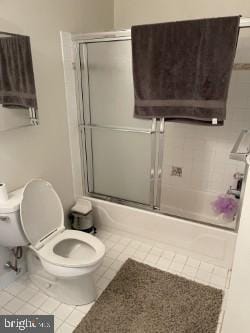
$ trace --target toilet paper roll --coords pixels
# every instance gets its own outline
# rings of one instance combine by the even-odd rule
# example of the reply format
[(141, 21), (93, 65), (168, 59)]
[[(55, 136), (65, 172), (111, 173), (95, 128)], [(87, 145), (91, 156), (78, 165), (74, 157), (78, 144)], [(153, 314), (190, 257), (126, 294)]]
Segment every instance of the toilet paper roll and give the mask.
[(7, 201), (8, 199), (8, 195), (7, 188), (6, 184), (2, 183), (0, 183), (0, 201)]

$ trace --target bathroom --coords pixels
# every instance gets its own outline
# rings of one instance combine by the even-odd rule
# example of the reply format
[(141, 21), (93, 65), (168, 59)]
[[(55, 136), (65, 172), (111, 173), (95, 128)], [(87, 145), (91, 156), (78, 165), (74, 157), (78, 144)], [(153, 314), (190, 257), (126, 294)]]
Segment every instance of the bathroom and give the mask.
[[(0, 181), (6, 183), (9, 191), (21, 188), (33, 178), (41, 178), (51, 183), (61, 199), (65, 214), (65, 222), (69, 227), (68, 213), (78, 197), (87, 194), (93, 205), (98, 237), (102, 240), (112, 257), (107, 256), (103, 267), (113, 268), (102, 272), (99, 282), (99, 290), (103, 290), (129, 255), (139, 261), (140, 253), (147, 251), (152, 253), (148, 260), (162, 259), (162, 253), (169, 250), (169, 258), (174, 255), (178, 258), (176, 268), (183, 269), (188, 257), (203, 263), (204, 282), (215, 275), (210, 271), (218, 267), (221, 275), (216, 281), (222, 282), (225, 270), (231, 279), (226, 308), (223, 317), (223, 324), (219, 328), (222, 332), (229, 333), (239, 330), (244, 333), (250, 331), (250, 324), (248, 316), (249, 301), (246, 296), (249, 290), (248, 282), (250, 273), (248, 265), (249, 254), (248, 233), (250, 185), (246, 175), (244, 162), (228, 158), (242, 130), (248, 129), (250, 70), (233, 70), (230, 85), (227, 109), (227, 119), (223, 127), (210, 127), (176, 123), (164, 123), (164, 138), (160, 134), (160, 121), (157, 122), (157, 142), (153, 163), (160, 151), (158, 142), (163, 141), (161, 180), (154, 179), (154, 198), (143, 207), (133, 204), (134, 198), (128, 200), (120, 195), (112, 195), (112, 191), (121, 190), (123, 195), (127, 184), (135, 185), (129, 195), (141, 195), (140, 190), (144, 187), (150, 195), (150, 184), (145, 182), (143, 169), (139, 185), (134, 177), (121, 179), (110, 166), (111, 151), (107, 151), (106, 165), (97, 165), (96, 176), (104, 187), (103, 196), (98, 197), (86, 184), (86, 173), (85, 156), (81, 146), (83, 141), (78, 130), (79, 91), (75, 81), (75, 71), (72, 67), (72, 61), (77, 68), (79, 62), (71, 48), (73, 34), (75, 43), (83, 41), (86, 34), (110, 31), (120, 31), (119, 38), (129, 39), (127, 32), (122, 30), (137, 24), (145, 24), (235, 15), (250, 16), (250, 4), (243, 0), (221, 1), (215, 5), (207, 0), (189, 3), (158, 0), (136, 0), (132, 1), (114, 0), (35, 1), (22, 1), (13, 0), (1, 2), (1, 31), (30, 36), (38, 107), (39, 125), (8, 129), (7, 112), (0, 108)], [(0, 300), (9, 295), (8, 302), (1, 302), (1, 314), (55, 314), (55, 332), (71, 332), (88, 311), (88, 306), (77, 307), (61, 303), (39, 292), (40, 298), (33, 299), (37, 290), (24, 284), (26, 261), (20, 262), (24, 274), (19, 277), (15, 272), (5, 269), (4, 265), (10, 258), (10, 251), (5, 247), (0, 247)], [(230, 188), (236, 189), (237, 181), (234, 177), (234, 173), (245, 174), (239, 204), (240, 219), (233, 218), (226, 220), (215, 214), (211, 204), (221, 195), (225, 195)], [(249, 63), (249, 29), (241, 29), (235, 63)], [(123, 139), (125, 155), (137, 159), (140, 168), (146, 160), (145, 168), (150, 169), (151, 159), (146, 153), (136, 157), (136, 147), (129, 152)], [(134, 127), (120, 123), (118, 127), (129, 127), (150, 130), (153, 122), (139, 120)], [(130, 101), (127, 97), (131, 77), (125, 82), (127, 88), (120, 92), (119, 87), (112, 86), (124, 99), (124, 109)], [(140, 141), (144, 133), (134, 133), (136, 144), (148, 147), (152, 153), (151, 142)], [(120, 182), (117, 187), (105, 189), (111, 184), (103, 181), (113, 176)], [(140, 243), (145, 243), (145, 251), (132, 251)], [(116, 162), (123, 172), (122, 155), (118, 155)], [(128, 57), (123, 56), (123, 68), (129, 65)], [(102, 162), (103, 156), (97, 152), (96, 159)], [(110, 139), (102, 130), (100, 138)], [(134, 126), (132, 113), (130, 119), (124, 119)], [(120, 259), (115, 261), (116, 251), (120, 252)], [(27, 313), (21, 313), (24, 306)], [(115, 125), (107, 122), (104, 126)]]

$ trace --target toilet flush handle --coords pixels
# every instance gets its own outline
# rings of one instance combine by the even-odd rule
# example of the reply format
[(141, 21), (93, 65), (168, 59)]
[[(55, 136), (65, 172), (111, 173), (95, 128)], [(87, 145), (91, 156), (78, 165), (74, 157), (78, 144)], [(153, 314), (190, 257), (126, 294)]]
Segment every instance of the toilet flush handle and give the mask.
[(7, 216), (0, 216), (0, 222), (10, 223), (8, 222), (10, 222), (10, 218)]

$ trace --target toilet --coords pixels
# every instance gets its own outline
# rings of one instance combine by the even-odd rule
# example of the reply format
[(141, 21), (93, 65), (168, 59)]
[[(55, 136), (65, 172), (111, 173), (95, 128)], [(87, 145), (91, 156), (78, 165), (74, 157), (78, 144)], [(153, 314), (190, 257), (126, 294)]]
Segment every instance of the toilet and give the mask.
[(41, 289), (47, 294), (56, 298), (63, 303), (75, 305), (87, 304), (93, 302), (96, 298), (96, 288), (93, 276), (93, 272), (101, 265), (105, 252), (105, 246), (100, 240), (89, 234), (80, 231), (72, 230), (67, 230), (64, 225), (64, 211), (59, 197), (50, 183), (42, 179), (33, 179), (26, 184), (24, 188), (11, 193), (8, 200), (4, 202), (0, 202), (0, 221), (5, 221), (0, 224), (0, 245), (8, 247), (24, 246), (28, 246), (27, 258), (28, 270), (31, 280)]

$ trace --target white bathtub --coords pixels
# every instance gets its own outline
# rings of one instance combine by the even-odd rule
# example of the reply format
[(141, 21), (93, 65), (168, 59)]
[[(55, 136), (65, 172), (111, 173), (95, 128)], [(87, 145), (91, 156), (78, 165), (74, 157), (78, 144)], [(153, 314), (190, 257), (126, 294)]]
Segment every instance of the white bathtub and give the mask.
[(191, 222), (176, 218), (163, 215), (102, 200), (87, 197), (85, 198), (91, 200), (94, 208), (94, 216), (96, 226), (111, 231), (115, 229), (116, 231), (130, 233), (131, 238), (142, 237), (147, 238), (148, 240), (165, 244), (166, 248), (175, 248), (179, 252), (189, 255), (216, 265), (220, 265), (226, 267), (231, 267), (232, 263), (235, 244), (237, 234), (233, 232), (219, 229), (212, 227)]

